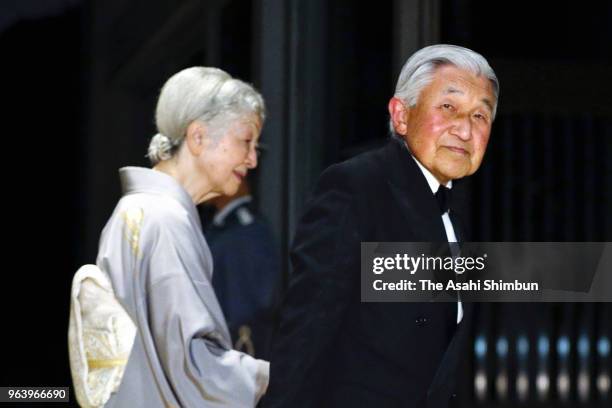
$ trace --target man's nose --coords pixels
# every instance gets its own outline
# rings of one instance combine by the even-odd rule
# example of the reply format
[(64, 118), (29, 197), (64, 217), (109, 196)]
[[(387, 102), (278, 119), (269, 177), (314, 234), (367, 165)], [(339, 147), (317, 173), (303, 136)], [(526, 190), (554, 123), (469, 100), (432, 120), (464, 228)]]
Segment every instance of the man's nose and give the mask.
[(455, 121), (454, 125), (451, 132), (462, 140), (466, 141), (470, 139), (472, 135), (472, 123), (469, 115), (462, 115), (457, 117)]

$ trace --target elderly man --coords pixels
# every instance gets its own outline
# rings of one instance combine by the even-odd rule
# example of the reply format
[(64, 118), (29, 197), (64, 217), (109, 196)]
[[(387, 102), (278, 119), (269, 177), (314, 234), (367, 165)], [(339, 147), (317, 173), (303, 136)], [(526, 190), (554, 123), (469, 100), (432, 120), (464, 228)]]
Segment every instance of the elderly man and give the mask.
[(388, 104), (393, 138), (384, 147), (330, 167), (321, 176), (314, 194), (298, 227), (292, 250), (293, 274), (281, 313), (280, 326), (274, 342), (271, 363), (271, 382), (265, 407), (446, 407), (454, 398), (458, 376), (468, 375), (457, 371), (459, 361), (466, 358), (471, 311), (469, 306), (459, 303), (360, 303), (360, 242), (371, 241), (422, 242), (463, 241), (468, 239), (464, 212), (455, 197), (448, 199), (449, 190), (461, 187), (461, 178), (471, 175), (479, 168), (485, 152), (495, 114), (499, 87), (495, 74), (485, 59), (471, 50), (451, 45), (436, 45), (421, 49), (408, 60), (402, 69), (394, 95)]

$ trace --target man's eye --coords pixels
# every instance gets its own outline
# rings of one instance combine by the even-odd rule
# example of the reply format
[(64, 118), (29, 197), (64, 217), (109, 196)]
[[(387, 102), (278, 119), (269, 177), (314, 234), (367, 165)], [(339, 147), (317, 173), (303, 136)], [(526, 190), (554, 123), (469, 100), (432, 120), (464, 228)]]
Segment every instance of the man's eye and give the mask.
[(446, 103), (441, 105), (443, 106), (442, 107), (447, 110), (453, 110), (454, 107), (450, 104)]
[(487, 119), (488, 118), (484, 115), (479, 113), (478, 113), (473, 116), (480, 120), (486, 121)]

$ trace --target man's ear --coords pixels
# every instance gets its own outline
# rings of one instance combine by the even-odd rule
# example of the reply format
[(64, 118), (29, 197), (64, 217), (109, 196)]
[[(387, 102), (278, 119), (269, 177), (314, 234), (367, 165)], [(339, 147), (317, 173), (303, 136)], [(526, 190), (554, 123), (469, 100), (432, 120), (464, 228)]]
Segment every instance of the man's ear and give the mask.
[(206, 141), (206, 129), (200, 122), (194, 121), (189, 124), (186, 131), (186, 143), (189, 150), (193, 155), (198, 156), (204, 150)]
[(389, 102), (388, 105), (389, 114), (395, 130), (398, 134), (402, 135), (406, 135), (408, 127), (408, 122), (410, 110), (405, 104), (402, 100), (396, 97), (392, 97)]

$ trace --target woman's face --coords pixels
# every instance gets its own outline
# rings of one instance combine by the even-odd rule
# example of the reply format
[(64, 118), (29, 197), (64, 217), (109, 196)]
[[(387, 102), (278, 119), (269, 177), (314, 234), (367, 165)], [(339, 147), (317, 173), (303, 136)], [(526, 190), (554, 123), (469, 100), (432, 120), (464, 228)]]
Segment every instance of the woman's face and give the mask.
[(200, 162), (211, 184), (212, 192), (230, 196), (235, 194), (250, 169), (254, 169), (257, 165), (257, 149), (261, 128), (261, 122), (257, 116), (251, 115), (241, 117), (230, 122), (225, 128), (219, 139), (208, 137), (207, 144), (200, 158)]

